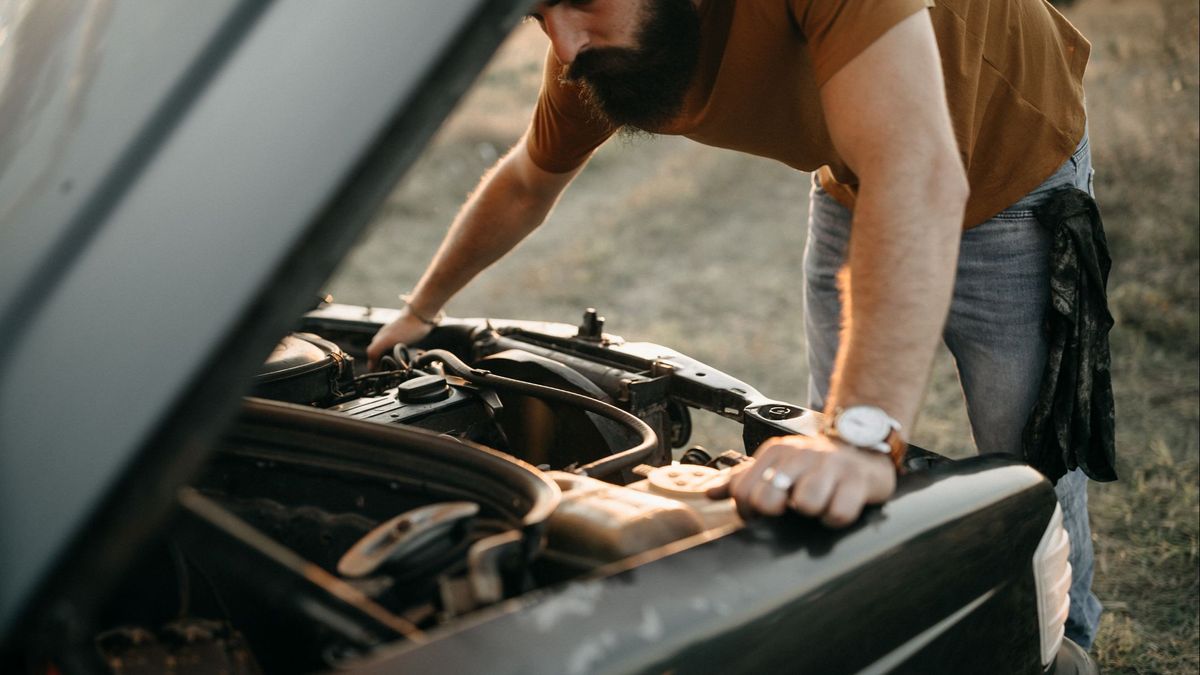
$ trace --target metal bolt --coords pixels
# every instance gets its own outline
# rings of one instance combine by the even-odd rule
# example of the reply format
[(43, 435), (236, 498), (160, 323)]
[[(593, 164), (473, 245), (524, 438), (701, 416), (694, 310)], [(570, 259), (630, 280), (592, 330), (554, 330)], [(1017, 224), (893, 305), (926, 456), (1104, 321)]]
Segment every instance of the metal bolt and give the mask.
[(784, 405), (773, 405), (762, 410), (760, 414), (766, 419), (775, 420), (782, 420), (797, 416), (799, 413), (799, 409)]

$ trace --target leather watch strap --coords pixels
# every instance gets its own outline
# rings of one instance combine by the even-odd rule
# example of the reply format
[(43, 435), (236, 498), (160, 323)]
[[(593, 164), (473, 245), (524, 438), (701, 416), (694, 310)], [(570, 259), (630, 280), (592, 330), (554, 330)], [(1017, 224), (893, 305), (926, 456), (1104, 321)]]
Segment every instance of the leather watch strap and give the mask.
[(901, 435), (899, 429), (893, 428), (885, 442), (889, 447), (889, 455), (898, 473), (902, 473), (907, 452), (908, 444)]

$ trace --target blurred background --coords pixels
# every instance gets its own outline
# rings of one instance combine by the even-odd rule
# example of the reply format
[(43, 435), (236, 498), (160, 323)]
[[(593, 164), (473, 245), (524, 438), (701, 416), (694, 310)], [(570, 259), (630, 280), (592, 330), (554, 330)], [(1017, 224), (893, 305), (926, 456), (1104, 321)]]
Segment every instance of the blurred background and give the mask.
[[(1086, 79), (1096, 190), (1114, 260), (1108, 293), (1117, 324), (1111, 336), (1117, 412), (1119, 482), (1089, 487), (1097, 560), (1096, 591), (1107, 607), (1096, 649), (1101, 668), (1112, 673), (1200, 672), (1198, 537), (1200, 516), (1200, 78), (1198, 4), (1193, 0), (1078, 0), (1063, 11), (1094, 45)], [(668, 345), (745, 381), (773, 398), (805, 404), (807, 379), (802, 322), (801, 266), (810, 178), (772, 161), (706, 147), (679, 137), (614, 138), (599, 151), (540, 230), (453, 300), (446, 309), (452, 316), (491, 316), (577, 323), (585, 307), (598, 307), (611, 334)], [(421, 159), (391, 196), (368, 231), (326, 287), (339, 302), (395, 307), (398, 294), (413, 287), (458, 208), (484, 172), (525, 131), (540, 82), (546, 40), (534, 24), (516, 30)], [(913, 442), (952, 457), (974, 453), (954, 366), (942, 349)], [(720, 419), (698, 419), (693, 441), (715, 450), (741, 446), (739, 427)]]

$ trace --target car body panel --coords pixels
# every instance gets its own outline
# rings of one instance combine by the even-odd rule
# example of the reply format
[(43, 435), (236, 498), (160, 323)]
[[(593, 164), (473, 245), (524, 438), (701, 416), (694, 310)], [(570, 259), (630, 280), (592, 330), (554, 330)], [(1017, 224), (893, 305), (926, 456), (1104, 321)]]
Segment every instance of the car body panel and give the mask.
[[(35, 260), (15, 268), (23, 276), (0, 296), (3, 332), (11, 351), (0, 370), (0, 634), (7, 630), (56, 561), (91, 559), (93, 583), (130, 554), (127, 549), (167, 512), (177, 486), (201, 463), (205, 447), (236, 405), (246, 377), (336, 264), (385, 195), (521, 13), (522, 3), (469, 0), (411, 4), (379, 0), (343, 5), (287, 1), (213, 5), (208, 36), (183, 33), (210, 47), (179, 56), (173, 64), (186, 73), (201, 58), (210, 72), (191, 81), (185, 100), (131, 99), (130, 118), (145, 120), (96, 160), (119, 166), (122, 176), (81, 182), (95, 193), (50, 213), (15, 209), (8, 200), (31, 199), (27, 190), (14, 190), (0, 206), (5, 240), (22, 240), (46, 229), (54, 235), (31, 248)], [(176, 40), (173, 24), (187, 14), (150, 12), (138, 48), (143, 59)], [(81, 132), (64, 141), (63, 156), (86, 155), (97, 139)], [(90, 41), (124, 38), (119, 12)], [(123, 95), (123, 88), (104, 89), (98, 79), (87, 96), (102, 103)], [(103, 553), (85, 552), (79, 538), (112, 542)], [(115, 517), (123, 502), (134, 519)], [(165, 121), (159, 113), (162, 105), (174, 106)], [(131, 538), (116, 537), (110, 528), (125, 529)], [(27, 73), (14, 71), (9, 82), (21, 81)]]
[[(0, 46), (0, 222), (5, 236), (0, 269), (0, 289), (39, 287), (47, 259), (62, 259), (64, 248), (78, 243), (84, 213), (92, 213), (119, 181), (127, 180), (140, 157), (200, 90), (196, 85), (214, 72), (221, 45), (252, 23), (245, 12), (253, 3), (224, 0), (203, 3), (161, 2), (139, 8), (104, 0), (76, 0), (55, 2), (5, 3), (0, 21), (7, 37)], [(0, 316), (8, 317), (24, 293), (0, 294)], [(154, 44), (155, 59), (144, 58), (146, 45)]]
[[(429, 644), (407, 646), (372, 663), (367, 672), (629, 673), (634, 672), (912, 672), (951, 671), (991, 660), (995, 672), (1040, 672), (1036, 642), (1015, 646), (993, 637), (997, 616), (1013, 621), (1008, 634), (1037, 631), (1036, 607), (1031, 603), (1032, 575), (1013, 581), (1009, 573), (1029, 559), (1033, 548), (995, 546), (996, 540), (1031, 542), (1047, 524), (1042, 519), (1054, 496), (1041, 474), (1006, 458), (979, 457), (901, 478), (897, 496), (845, 532), (833, 532), (798, 517), (765, 520), (718, 538), (703, 537), (598, 571), (592, 579), (526, 595), (465, 626), (430, 635)], [(537, 644), (536, 659), (529, 657), (529, 644)]]

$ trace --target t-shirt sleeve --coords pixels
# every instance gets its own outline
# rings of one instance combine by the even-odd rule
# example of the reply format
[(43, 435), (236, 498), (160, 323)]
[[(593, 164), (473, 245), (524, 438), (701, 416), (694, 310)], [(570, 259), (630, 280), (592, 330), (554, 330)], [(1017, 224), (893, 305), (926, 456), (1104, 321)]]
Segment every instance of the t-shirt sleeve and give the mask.
[(544, 69), (543, 82), (535, 108), (527, 141), (527, 148), (531, 158), (541, 169), (553, 173), (563, 173), (573, 170), (585, 162), (594, 150), (616, 131), (607, 123), (596, 118), (581, 99), (578, 87), (560, 78), (562, 67), (552, 50), (548, 50)]
[(797, 28), (806, 41), (812, 61), (817, 86), (824, 85), (832, 76), (873, 42), (901, 21), (919, 11), (933, 6), (933, 0), (786, 0)]

